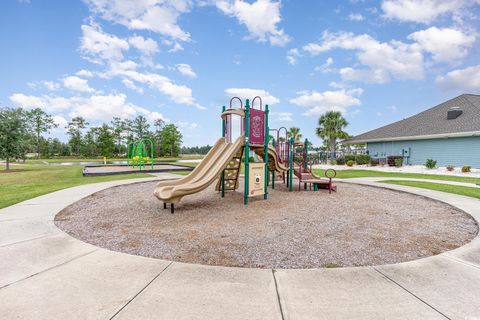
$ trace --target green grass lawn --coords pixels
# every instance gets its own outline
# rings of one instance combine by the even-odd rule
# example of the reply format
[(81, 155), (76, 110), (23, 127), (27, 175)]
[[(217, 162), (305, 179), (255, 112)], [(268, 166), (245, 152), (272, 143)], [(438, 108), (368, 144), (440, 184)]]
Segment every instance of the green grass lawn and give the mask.
[[(414, 173), (406, 173), (386, 172), (371, 170), (337, 170), (337, 178), (352, 178), (375, 177), (397, 177), (404, 178), (427, 179), (436, 180), (453, 181), (471, 183), (480, 183), (480, 179), (471, 177), (452, 176), (446, 175), (424, 174)], [(324, 170), (320, 169), (313, 169), (314, 173), (322, 177), (324, 176)]]
[(386, 180), (380, 182), (385, 183), (407, 186), (422, 188), (439, 191), (461, 195), (480, 199), (480, 188), (460, 186), (451, 185), (436, 183), (425, 182), (406, 180)]
[(195, 167), (200, 163), (196, 162), (180, 162), (182, 163), (171, 161), (166, 161), (166, 163), (174, 165), (178, 165), (182, 166), (182, 165), (184, 166)]
[[(43, 159), (30, 159), (26, 160), (26, 164), (41, 164), (50, 163), (54, 164), (55, 163), (70, 162), (74, 163), (79, 162), (99, 162), (103, 161), (103, 158), (88, 158), (66, 157), (61, 158)], [(178, 157), (159, 157), (155, 158), (155, 162), (173, 162), (181, 159), (185, 160), (196, 159), (201, 159), (203, 156), (189, 155)], [(128, 158), (107, 158), (107, 161), (126, 161)]]
[(10, 172), (0, 171), (0, 209), (22, 201), (62, 189), (74, 186), (92, 183), (136, 178), (151, 177), (147, 174), (136, 174), (88, 177), (82, 177), (82, 166), (52, 166), (30, 165), (20, 165), (14, 164), (11, 168), (15, 170), (20, 170), (22, 171)]

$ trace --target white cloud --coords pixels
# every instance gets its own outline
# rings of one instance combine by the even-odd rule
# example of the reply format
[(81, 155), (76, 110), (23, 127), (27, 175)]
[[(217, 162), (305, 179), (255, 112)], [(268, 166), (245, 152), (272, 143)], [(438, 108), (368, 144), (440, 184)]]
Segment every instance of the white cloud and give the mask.
[(50, 91), (55, 91), (59, 89), (60, 89), (60, 84), (56, 82), (50, 81), (42, 81), (42, 84)]
[(348, 67), (339, 70), (339, 73), (343, 81), (359, 81), (367, 83), (375, 83), (380, 84), (385, 83), (389, 81), (389, 75), (385, 70), (381, 69), (355, 69)]
[(293, 113), (289, 112), (271, 112), (272, 120), (274, 120), (284, 122), (293, 122), (293, 118), (292, 117)]
[(188, 0), (163, 1), (161, 0), (138, 0), (134, 1), (128, 0), (84, 0), (88, 5), (91, 11), (99, 15), (106, 20), (123, 25), (130, 29), (152, 31), (176, 40), (185, 41), (190, 41), (190, 34), (182, 30), (177, 21), (180, 15), (189, 11), (192, 5), (192, 1)]
[(147, 115), (146, 115), (148, 120), (153, 123), (155, 120), (159, 120), (160, 119), (165, 121), (169, 121), (163, 115), (157, 112), (152, 112), (148, 111)]
[(359, 98), (362, 94), (363, 90), (359, 88), (347, 90), (344, 89), (335, 91), (326, 91), (322, 92), (312, 91), (304, 91), (298, 92), (298, 96), (295, 98), (290, 100), (290, 103), (307, 108), (309, 109), (302, 115), (311, 116), (317, 116), (331, 110), (338, 111), (345, 113), (349, 107), (361, 105)]
[(447, 28), (430, 27), (430, 28), (412, 33), (407, 37), (410, 39), (415, 40), (422, 49), (432, 54), (434, 62), (453, 62), (463, 59), (468, 53), (468, 49), (472, 46), (475, 41), (475, 35), (468, 35), (458, 30)]
[(315, 67), (314, 71), (318, 71), (322, 73), (327, 73), (332, 71), (333, 70), (329, 67), (333, 64), (334, 61), (332, 57), (328, 57), (325, 62), (325, 63), (319, 66)]
[(175, 124), (181, 129), (193, 130), (199, 127), (199, 124), (194, 122), (183, 121), (179, 121)]
[(310, 43), (304, 46), (303, 49), (313, 55), (317, 55), (337, 48), (348, 50), (356, 50), (359, 61), (364, 65), (369, 67), (373, 70), (379, 70), (392, 76), (399, 79), (422, 79), (424, 75), (423, 55), (418, 45), (414, 44), (406, 44), (402, 42), (394, 40), (388, 42), (379, 42), (367, 34), (359, 35), (345, 32), (335, 33), (324, 32), (322, 36), (322, 43)]
[(150, 56), (158, 52), (158, 46), (157, 42), (150, 38), (144, 38), (141, 36), (133, 36), (128, 39), (129, 44), (139, 50), (143, 55)]
[(122, 82), (125, 86), (126, 87), (137, 92), (141, 94), (143, 94), (143, 88), (136, 86), (134, 82), (128, 79), (122, 79)]
[(386, 18), (407, 22), (413, 22), (429, 24), (441, 16), (448, 15), (458, 16), (466, 13), (468, 7), (480, 3), (478, 0), (384, 0), (381, 6)]
[(459, 91), (465, 93), (480, 93), (480, 65), (476, 65), (464, 69), (460, 69), (449, 72), (444, 76), (437, 77), (436, 82), (439, 87), (445, 90), (454, 90)]
[[(261, 89), (243, 88), (225, 88), (225, 94), (229, 97), (238, 97), (242, 99), (245, 104), (245, 99), (249, 99), (251, 103), (253, 101), (251, 100), (257, 96), (260, 96), (262, 100), (263, 106), (265, 109), (265, 103), (271, 106), (280, 102), (280, 100), (265, 90)], [(255, 107), (258, 107), (257, 103), (259, 103), (258, 98), (255, 102)]]
[(129, 80), (148, 85), (150, 88), (158, 90), (169, 97), (174, 102), (178, 104), (182, 104), (194, 106), (202, 110), (206, 108), (196, 102), (192, 95), (192, 89), (184, 85), (177, 85), (169, 78), (156, 73), (146, 72), (139, 72), (133, 69), (124, 69), (126, 70), (117, 69), (114, 71), (110, 70), (109, 76), (120, 76)]
[(350, 15), (349, 13), (348, 19), (352, 21), (363, 21), (365, 19), (362, 14), (356, 13), (351, 13)]
[(71, 117), (80, 116), (90, 120), (110, 120), (114, 117), (130, 117), (136, 115), (140, 108), (131, 103), (126, 102), (126, 96), (123, 94), (110, 94), (108, 95), (94, 95), (86, 98), (80, 97), (74, 97), (70, 98), (71, 106), (72, 110), (70, 114)]
[(55, 115), (54, 117), (53, 115), (53, 120), (56, 125), (57, 123), (58, 128), (61, 129), (65, 128), (68, 124), (68, 122), (64, 117), (59, 115)]
[(22, 107), (27, 109), (40, 108), (46, 111), (51, 113), (58, 112), (66, 110), (70, 108), (70, 104), (69, 99), (62, 97), (45, 95), (41, 96), (26, 95), (21, 93), (13, 93), (9, 98), (14, 105), (18, 107)]
[(281, 22), (281, 18), (280, 9), (281, 3), (273, 0), (257, 0), (251, 3), (243, 0), (220, 0), (216, 2), (216, 6), (225, 14), (234, 17), (247, 28), (250, 34), (250, 38), (254, 38), (261, 42), (270, 42), (271, 45), (278, 46), (283, 46), (290, 41), (290, 37), (286, 34), (283, 29), (279, 29), (277, 25)]
[(168, 50), (168, 52), (173, 53), (179, 51), (183, 51), (184, 49), (182, 45), (180, 43), (176, 42), (175, 42), (172, 47)]
[[(125, 94), (94, 95), (87, 97), (78, 96), (66, 97), (51, 96), (47, 95), (37, 96), (29, 96), (19, 93), (10, 96), (10, 100), (17, 106), (21, 106), (30, 109), (39, 107), (48, 112), (54, 113), (59, 112), (63, 113), (68, 112), (71, 117), (77, 116), (81, 116), (90, 121), (103, 120), (110, 120), (114, 117), (120, 117), (125, 118), (132, 117), (138, 114), (146, 115), (148, 119), (164, 118), (160, 113), (151, 111), (128, 102)], [(64, 125), (66, 121), (63, 117), (55, 114), (54, 121), (60, 125)]]
[(127, 41), (110, 34), (103, 32), (99, 25), (94, 24), (90, 25), (81, 25), (82, 33), (81, 44), (80, 49), (81, 51), (89, 61), (100, 64), (106, 61), (119, 61), (123, 60), (123, 51), (129, 49), (129, 45)]
[(196, 78), (197, 76), (195, 72), (194, 72), (189, 64), (177, 64), (176, 66), (178, 71), (183, 75), (188, 77), (191, 78)]
[(303, 46), (303, 50), (313, 55), (318, 55), (335, 49), (354, 50), (358, 60), (365, 68), (355, 68), (349, 67), (340, 69), (339, 73), (344, 81), (359, 81), (369, 83), (386, 83), (392, 78), (407, 80), (416, 80), (423, 79), (425, 75), (425, 53), (431, 54), (433, 62), (448, 62), (458, 64), (468, 53), (475, 41), (475, 35), (470, 35), (452, 28), (444, 28), (430, 27), (430, 28), (411, 33), (407, 38), (413, 41), (409, 43), (393, 40), (386, 42), (380, 42), (367, 34), (357, 35), (345, 32), (332, 33), (324, 31), (320, 43), (309, 43)]
[(64, 87), (71, 90), (81, 92), (94, 92), (95, 90), (89, 86), (88, 81), (84, 79), (82, 79), (76, 76), (70, 76), (63, 78), (62, 82), (63, 82)]
[(294, 65), (298, 62), (298, 58), (301, 56), (299, 51), (297, 48), (293, 48), (293, 49), (288, 50), (287, 55), (287, 59), (289, 63), (289, 64)]
[(75, 74), (78, 76), (85, 77), (93, 77), (94, 75), (94, 73), (93, 72), (88, 70), (83, 69), (79, 71)]

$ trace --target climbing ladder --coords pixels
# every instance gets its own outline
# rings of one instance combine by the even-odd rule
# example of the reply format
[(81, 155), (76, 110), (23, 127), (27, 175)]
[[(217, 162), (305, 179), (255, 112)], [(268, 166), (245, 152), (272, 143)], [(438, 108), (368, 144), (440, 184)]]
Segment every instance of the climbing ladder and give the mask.
[[(240, 148), (233, 158), (229, 162), (223, 172), (224, 174), (225, 187), (224, 191), (234, 191), (238, 188), (239, 184), (239, 177), (241, 165), (241, 161), (243, 154), (244, 148)], [(216, 185), (216, 191), (221, 191), (221, 176)]]

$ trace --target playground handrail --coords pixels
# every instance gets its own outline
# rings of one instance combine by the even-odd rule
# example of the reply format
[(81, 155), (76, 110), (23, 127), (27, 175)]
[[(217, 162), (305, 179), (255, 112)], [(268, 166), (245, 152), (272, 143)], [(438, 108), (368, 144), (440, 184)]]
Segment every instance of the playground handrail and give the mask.
[(260, 109), (258, 109), (262, 111), (263, 109), (262, 100), (260, 96), (257, 96), (253, 98), (251, 102), (251, 108), (254, 109), (254, 104), (256, 99), (258, 98), (260, 101)]

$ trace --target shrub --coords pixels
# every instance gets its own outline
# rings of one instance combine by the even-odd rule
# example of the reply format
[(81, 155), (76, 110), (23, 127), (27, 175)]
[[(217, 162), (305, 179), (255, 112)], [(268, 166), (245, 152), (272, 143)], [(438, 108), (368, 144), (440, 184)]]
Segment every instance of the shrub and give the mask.
[(396, 158), (394, 161), (395, 165), (395, 167), (402, 167), (403, 165), (403, 159), (401, 156), (400, 158)]
[(357, 165), (362, 165), (367, 164), (369, 163), (371, 159), (370, 155), (365, 154), (363, 155), (356, 155), (355, 157), (355, 161)]
[(336, 164), (339, 165), (345, 165), (346, 161), (347, 160), (343, 157), (340, 157), (336, 158)]
[(349, 160), (346, 162), (347, 166), (352, 167), (354, 163), (354, 161), (353, 160)]
[(337, 160), (339, 159), (331, 159), (330, 162), (331, 165), (337, 165), (338, 164)]
[(437, 161), (436, 161), (432, 159), (427, 159), (425, 165), (428, 169), (432, 169), (436, 167)]
[(399, 158), (403, 160), (403, 156), (388, 156), (387, 159), (387, 164), (392, 167), (395, 166), (396, 166), (395, 161), (395, 159), (399, 159)]
[(461, 171), (464, 173), (472, 172), (471, 171), (471, 166), (465, 165), (467, 166), (463, 166)]
[(379, 160), (377, 159), (371, 159), (370, 161), (370, 165), (372, 166), (376, 166), (379, 165)]
[(345, 162), (351, 161), (349, 160), (355, 161), (356, 156), (354, 155), (345, 155)]
[(304, 159), (303, 156), (297, 155), (295, 156), (294, 157), (294, 161), (297, 163), (302, 163)]
[(446, 167), (447, 171), (453, 172), (454, 170), (454, 166), (452, 165), (447, 165)]
[[(253, 156), (250, 156), (249, 159), (249, 163), (253, 163), (255, 160)], [(246, 162), (245, 161), (245, 157), (242, 158), (242, 163)]]

